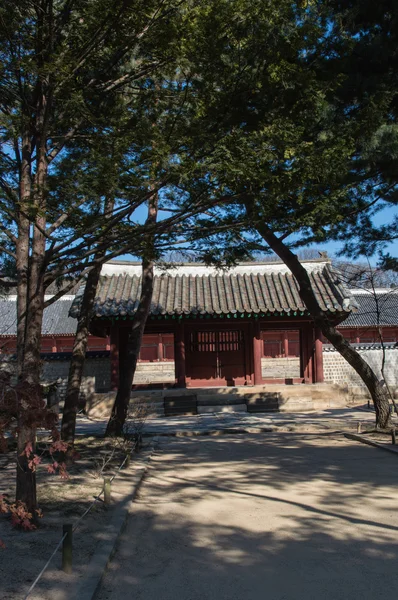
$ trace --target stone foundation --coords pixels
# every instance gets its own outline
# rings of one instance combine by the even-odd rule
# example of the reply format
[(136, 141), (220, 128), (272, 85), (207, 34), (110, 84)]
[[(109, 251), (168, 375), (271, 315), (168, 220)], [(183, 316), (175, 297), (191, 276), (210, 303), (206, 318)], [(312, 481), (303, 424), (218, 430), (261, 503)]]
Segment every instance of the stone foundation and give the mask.
[[(164, 400), (169, 396), (177, 397), (190, 396), (197, 396), (197, 413), (234, 412), (247, 412), (249, 407), (251, 413), (260, 412), (268, 412), (267, 407), (270, 406), (270, 412), (302, 412), (347, 407), (350, 403), (350, 397), (346, 387), (336, 385), (324, 384), (303, 385), (266, 384), (259, 386), (225, 387), (137, 391), (131, 393), (131, 407), (136, 403), (139, 407), (146, 404), (149, 418), (152, 415), (164, 416)], [(90, 417), (97, 418), (109, 418), (116, 392), (110, 392), (106, 394), (95, 394), (87, 401), (86, 410)]]
[[(323, 358), (325, 382), (345, 387), (353, 398), (358, 401), (368, 398), (368, 392), (361, 379), (340, 354), (328, 346), (324, 346)], [(85, 365), (81, 394), (82, 401), (88, 400), (94, 394), (107, 393), (110, 388), (110, 357), (87, 358)], [(174, 361), (162, 361), (160, 362), (144, 362), (138, 363), (134, 384), (144, 384), (175, 383)], [(300, 377), (300, 362), (298, 357), (287, 358), (262, 358), (261, 362), (263, 378), (288, 378)], [(69, 360), (43, 360), (43, 383), (59, 382), (59, 396), (62, 401), (64, 397), (68, 378)], [(387, 384), (398, 399), (398, 349), (391, 344), (385, 348), (385, 369)], [(383, 350), (378, 347), (366, 347), (356, 348), (381, 379), (381, 367), (383, 356)], [(9, 356), (3, 354), (0, 358), (0, 368), (4, 368), (12, 372), (15, 371), (15, 361)], [(226, 388), (230, 395), (232, 388)]]

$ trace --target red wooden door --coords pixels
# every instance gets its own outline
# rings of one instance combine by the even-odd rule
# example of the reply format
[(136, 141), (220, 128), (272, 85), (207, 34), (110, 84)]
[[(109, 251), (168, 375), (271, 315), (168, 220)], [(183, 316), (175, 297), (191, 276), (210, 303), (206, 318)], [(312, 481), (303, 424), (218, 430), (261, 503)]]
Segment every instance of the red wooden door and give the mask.
[(244, 335), (243, 329), (195, 331), (189, 332), (187, 359), (187, 378), (191, 386), (203, 387), (208, 386), (227, 386), (244, 385), (246, 381), (246, 369)]

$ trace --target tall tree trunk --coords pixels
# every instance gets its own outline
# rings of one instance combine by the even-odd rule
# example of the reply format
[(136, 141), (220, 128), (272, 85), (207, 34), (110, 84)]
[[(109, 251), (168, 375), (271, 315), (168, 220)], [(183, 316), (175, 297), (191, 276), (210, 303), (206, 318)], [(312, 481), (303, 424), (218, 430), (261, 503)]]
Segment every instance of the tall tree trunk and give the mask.
[(17, 217), (18, 223), (18, 234), (16, 246), (17, 293), (17, 378), (21, 380), (22, 374), (24, 357), (27, 313), (28, 303), (28, 283), (29, 261), (30, 227), (29, 219), (26, 215), (27, 207), (30, 201), (31, 187), (31, 161), (30, 138), (29, 134), (26, 130), (22, 138), (22, 144), (20, 174), (19, 191), (20, 204)]
[(122, 434), (128, 411), (133, 380), (141, 347), (142, 339), (147, 319), (149, 314), (153, 290), (154, 268), (154, 264), (152, 260), (143, 259), (142, 270), (142, 287), (139, 305), (133, 321), (132, 327), (120, 329), (120, 333), (119, 342), (120, 346), (119, 359), (119, 385), (117, 393), (110, 418), (107, 426), (106, 435), (118, 436)]
[(87, 278), (83, 295), (74, 342), (69, 370), (68, 381), (63, 412), (61, 431), (61, 439), (73, 445), (75, 436), (76, 418), (78, 407), (81, 384), (88, 341), (90, 321), (98, 283), (100, 278), (101, 264), (91, 270)]
[[(31, 199), (31, 153), (29, 132), (25, 131), (22, 137), (21, 162), (20, 169), (19, 195), (20, 203), (18, 209), (18, 234), (16, 246), (17, 292), (17, 372), (18, 380), (23, 381), (25, 374), (24, 369), (29, 306), (29, 277), (30, 223), (26, 213)], [(20, 401), (18, 413), (17, 461), (16, 482), (16, 499), (24, 502), (33, 515), (36, 508), (36, 479), (35, 474), (28, 466), (28, 459), (24, 453), (26, 446), (30, 444), (34, 449), (35, 441), (35, 430), (26, 424), (23, 405)]]
[[(89, 326), (97, 288), (100, 277), (102, 263), (91, 270), (87, 278), (79, 314), (79, 317), (74, 342), (69, 370), (68, 381), (65, 399), (61, 429), (61, 438), (73, 446), (75, 435), (76, 421), (76, 417), (78, 409), (79, 398), (89, 334)], [(112, 190), (107, 197), (104, 204), (104, 213), (107, 219), (111, 217), (114, 205), (114, 191)], [(104, 255), (104, 251), (95, 255), (95, 259), (101, 259)]]
[[(46, 148), (42, 130), (45, 107), (44, 95), (39, 95), (37, 116), (35, 124), (36, 152), (36, 170), (32, 186), (32, 176), (30, 168), (23, 173), (21, 179), (24, 183), (25, 192), (30, 191), (30, 213), (35, 210), (32, 241), (25, 286), (22, 281), (19, 287), (21, 306), (18, 311), (22, 310), (22, 305), (25, 304), (25, 315), (19, 314), (24, 324), (24, 335), (22, 331), (22, 322), (20, 329), (24, 339), (19, 341), (23, 346), (18, 357), (20, 362), (18, 369), (20, 379), (32, 389), (31, 395), (41, 402), (41, 390), (40, 386), (41, 370), (41, 360), (40, 356), (42, 323), (44, 307), (44, 263), (46, 239), (44, 233), (46, 225), (45, 211), (46, 207), (46, 187), (48, 166), (46, 156)], [(17, 448), (16, 500), (24, 502), (35, 521), (37, 505), (36, 482), (35, 471), (29, 467), (30, 454), (25, 452), (26, 447), (30, 446), (33, 454), (35, 450), (36, 438), (36, 426), (32, 418), (25, 414), (28, 409), (21, 402)], [(21, 225), (24, 232), (26, 227), (26, 214), (27, 206), (21, 201), (22, 213)], [(21, 256), (26, 253), (26, 237), (21, 240)], [(30, 239), (30, 226), (28, 235)]]
[[(120, 329), (119, 346), (119, 386), (106, 431), (107, 436), (121, 436), (126, 419), (131, 395), (131, 390), (135, 373), (145, 327), (150, 310), (153, 290), (154, 276), (154, 236), (151, 232), (146, 248), (142, 263), (142, 281), (139, 305), (135, 315), (131, 329)], [(146, 225), (156, 224), (158, 209), (158, 198), (156, 193), (149, 201)]]
[(252, 220), (254, 226), (273, 251), (277, 254), (290, 270), (298, 282), (300, 295), (303, 301), (313, 317), (316, 325), (320, 327), (321, 331), (336, 349), (358, 374), (366, 385), (374, 403), (376, 415), (376, 424), (382, 428), (390, 426), (390, 416), (388, 396), (383, 383), (379, 379), (368, 364), (340, 333), (336, 329), (322, 310), (319, 305), (311, 285), (309, 275), (296, 256), (273, 232), (265, 223), (258, 221), (252, 207), (247, 208), (248, 215)]

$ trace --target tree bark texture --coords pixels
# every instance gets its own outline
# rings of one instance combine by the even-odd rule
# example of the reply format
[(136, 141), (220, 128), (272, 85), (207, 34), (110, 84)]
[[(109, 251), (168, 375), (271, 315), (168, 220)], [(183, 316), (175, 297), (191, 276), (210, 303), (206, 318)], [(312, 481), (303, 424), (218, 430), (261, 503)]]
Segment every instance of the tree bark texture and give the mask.
[[(139, 305), (135, 314), (131, 329), (127, 331), (122, 327), (119, 331), (119, 386), (105, 435), (112, 436), (118, 436), (122, 435), (130, 401), (132, 385), (139, 355), (146, 322), (150, 311), (154, 280), (154, 250), (155, 246), (154, 237), (151, 233), (147, 243), (142, 263), (142, 284)], [(146, 220), (146, 225), (156, 224), (158, 209), (158, 197), (155, 193), (148, 203), (148, 216)]]
[(29, 220), (26, 215), (26, 209), (30, 199), (31, 187), (31, 162), (30, 139), (29, 132), (25, 131), (22, 140), (19, 191), (19, 203), (17, 215), (18, 229), (18, 235), (16, 243), (17, 296), (17, 371), (18, 379), (21, 379), (24, 359), (26, 327), (26, 321), (28, 301), (28, 278), (29, 256), (30, 232), (30, 225)]
[[(67, 387), (63, 412), (61, 431), (61, 439), (73, 445), (75, 436), (76, 418), (79, 402), (79, 398), (82, 379), (88, 342), (89, 330), (90, 322), (97, 288), (100, 277), (102, 262), (91, 270), (88, 275), (83, 295), (74, 342), (69, 370)], [(104, 209), (105, 215), (111, 216), (114, 204), (114, 198), (111, 193), (105, 202)], [(104, 252), (96, 254), (95, 258), (100, 260), (104, 256)]]
[[(46, 154), (46, 147), (49, 105), (51, 101), (51, 94), (48, 77), (38, 78), (32, 98), (34, 109), (26, 103), (23, 107), (25, 123), (21, 138), (22, 142), (21, 152), (18, 217), (18, 236), (16, 247), (18, 284), (17, 289), (17, 370), (19, 380), (29, 385), (40, 397), (41, 357), (40, 359), (42, 322), (44, 309), (44, 284), (46, 240), (45, 236), (48, 164)], [(28, 457), (23, 453), (28, 444), (35, 452), (36, 424), (24, 414), (24, 408), (21, 402), (20, 411), (17, 450), (16, 500), (24, 502), (34, 518), (36, 516), (37, 500), (35, 471), (29, 468)], [(46, 34), (39, 19), (39, 25), (37, 43), (38, 67), (43, 65)], [(35, 164), (35, 171), (31, 170), (33, 160)]]
[(117, 393), (110, 418), (107, 426), (106, 435), (111, 436), (118, 436), (122, 435), (123, 427), (127, 417), (133, 380), (141, 347), (142, 339), (146, 323), (150, 310), (153, 289), (154, 269), (154, 265), (153, 261), (144, 259), (142, 267), (142, 287), (139, 305), (131, 328), (121, 328), (119, 334), (119, 385)]
[(321, 309), (314, 293), (309, 276), (306, 270), (301, 264), (297, 257), (273, 232), (265, 223), (259, 222), (251, 208), (247, 209), (248, 215), (253, 221), (257, 230), (273, 251), (277, 254), (290, 270), (298, 282), (300, 296), (313, 317), (316, 325), (320, 328), (323, 334), (359, 375), (368, 389), (374, 403), (376, 415), (376, 424), (382, 428), (388, 427), (390, 423), (390, 416), (388, 396), (383, 382), (379, 380), (374, 372), (368, 364), (350, 344), (336, 329)]
[(87, 278), (82, 300), (74, 342), (69, 370), (68, 381), (63, 412), (61, 431), (61, 439), (73, 445), (75, 436), (76, 417), (78, 409), (80, 390), (87, 348), (91, 316), (102, 265), (100, 264), (91, 270)]

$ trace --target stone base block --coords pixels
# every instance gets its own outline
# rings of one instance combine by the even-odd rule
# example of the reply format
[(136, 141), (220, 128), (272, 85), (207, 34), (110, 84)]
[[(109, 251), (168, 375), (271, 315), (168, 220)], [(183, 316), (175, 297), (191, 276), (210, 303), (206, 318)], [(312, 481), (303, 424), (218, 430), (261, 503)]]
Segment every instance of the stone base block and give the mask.
[(243, 412), (247, 412), (247, 404), (235, 404), (233, 405), (212, 405), (204, 406), (198, 405), (197, 410), (198, 414), (219, 413), (228, 413)]

